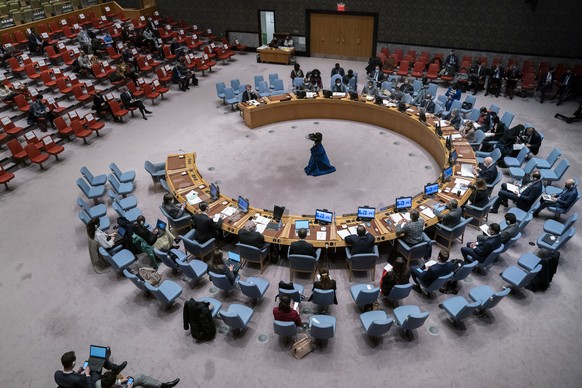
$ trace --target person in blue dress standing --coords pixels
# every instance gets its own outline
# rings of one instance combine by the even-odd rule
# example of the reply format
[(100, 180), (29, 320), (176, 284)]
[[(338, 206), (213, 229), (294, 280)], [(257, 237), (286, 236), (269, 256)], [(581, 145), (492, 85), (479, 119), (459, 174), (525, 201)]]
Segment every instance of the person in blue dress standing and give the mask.
[(315, 143), (311, 150), (311, 156), (308, 165), (304, 168), (306, 175), (316, 176), (328, 174), (335, 172), (336, 168), (332, 166), (328, 158), (325, 150), (322, 144), (322, 134), (318, 132), (312, 133), (306, 136), (307, 139), (312, 141)]

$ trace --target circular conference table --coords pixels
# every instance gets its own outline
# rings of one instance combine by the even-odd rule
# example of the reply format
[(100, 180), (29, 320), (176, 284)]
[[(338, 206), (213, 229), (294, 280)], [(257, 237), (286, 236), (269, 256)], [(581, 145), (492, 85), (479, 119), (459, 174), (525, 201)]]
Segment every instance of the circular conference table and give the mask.
[[(354, 101), (347, 98), (323, 98), (321, 94), (311, 99), (299, 99), (292, 93), (262, 99), (258, 105), (251, 103), (239, 103), (245, 124), (250, 128), (296, 119), (335, 119), (356, 121), (381, 127), (407, 137), (427, 150), (440, 166), (447, 167), (450, 152), (456, 150), (458, 158), (454, 165), (452, 178), (445, 181), (439, 180), (439, 193), (428, 198), (422, 193), (413, 196), (413, 207), (420, 211), (426, 227), (436, 224), (438, 220), (431, 210), (434, 205), (456, 199), (462, 206), (469, 198), (473, 190), (468, 189), (459, 195), (454, 187), (472, 182), (474, 178), (461, 177), (460, 173), (462, 164), (476, 165), (476, 158), (472, 148), (452, 126), (442, 126), (443, 137), (437, 136), (434, 117), (430, 116), (428, 123), (419, 122), (417, 109), (413, 105), (403, 112), (362, 99)], [(209, 217), (220, 215), (223, 219), (222, 228), (224, 232), (237, 234), (248, 220), (257, 222), (257, 229), (263, 233), (265, 241), (281, 245), (288, 245), (297, 240), (295, 229), (295, 220), (309, 220), (310, 233), (306, 239), (316, 247), (346, 247), (342, 235), (355, 232), (355, 226), (362, 224), (375, 238), (377, 243), (394, 240), (396, 236), (396, 224), (400, 216), (392, 206), (376, 210), (375, 218), (369, 222), (358, 221), (355, 214), (336, 215), (332, 223), (325, 225), (315, 224), (314, 215), (284, 215), (279, 229), (265, 226), (274, 218), (272, 210), (249, 207), (247, 214), (237, 210), (237, 199), (222, 194), (213, 202), (210, 195), (210, 184), (205, 181), (196, 166), (196, 153), (167, 155), (166, 164), (166, 178), (171, 191), (179, 202), (187, 202), (187, 209), (192, 213), (199, 212), (197, 202), (204, 201), (209, 203)], [(451, 135), (452, 145), (451, 150), (447, 149), (445, 139)]]

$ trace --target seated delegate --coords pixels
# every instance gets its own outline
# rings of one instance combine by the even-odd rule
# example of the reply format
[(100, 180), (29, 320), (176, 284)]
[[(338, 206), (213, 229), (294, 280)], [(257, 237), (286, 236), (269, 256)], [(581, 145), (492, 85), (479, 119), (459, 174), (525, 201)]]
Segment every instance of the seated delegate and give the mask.
[(409, 283), (410, 273), (407, 263), (405, 259), (401, 257), (397, 257), (394, 263), (392, 270), (387, 272), (381, 279), (381, 290), (383, 295), (388, 296), (390, 292), (395, 285), (403, 285)]
[[(404, 219), (400, 220), (396, 227), (396, 235), (400, 237), (404, 242), (410, 246), (413, 246), (425, 242), (424, 227), (424, 220), (420, 216), (418, 209), (412, 209), (409, 214), (410, 218), (409, 223)], [(427, 259), (431, 256), (431, 247), (429, 242), (424, 258)], [(427, 242), (431, 240), (428, 238)]]
[(412, 287), (416, 292), (421, 292), (420, 285), (427, 287), (431, 285), (433, 281), (440, 277), (448, 274), (454, 271), (455, 267), (455, 263), (452, 261), (448, 261), (450, 254), (448, 249), (444, 248), (439, 253), (436, 264), (434, 264), (428, 267), (424, 265), (421, 267), (411, 267), (411, 276), (416, 284)]
[[(492, 223), (489, 227), (488, 232), (489, 236), (482, 239), (476, 242), (468, 242), (466, 247), (461, 247), (461, 253), (466, 263), (476, 260), (481, 263), (488, 257), (490, 253), (501, 246), (501, 236), (499, 235), (500, 227), (498, 223)], [(471, 256), (472, 260), (467, 257)]]
[(372, 253), (375, 242), (375, 239), (372, 234), (368, 233), (364, 225), (359, 225), (356, 230), (356, 235), (350, 235), (345, 238), (345, 242), (350, 246), (350, 253), (353, 255), (365, 253)]
[[(334, 304), (338, 304), (337, 300), (336, 289), (336, 281), (330, 278), (329, 271), (326, 267), (320, 267), (318, 271), (319, 275), (319, 279), (314, 282), (313, 286), (312, 291), (316, 289), (325, 290), (334, 290)], [(308, 301), (312, 301), (313, 297), (313, 293), (308, 300)]]
[(227, 266), (223, 259), (223, 252), (217, 249), (213, 253), (211, 262), (209, 266), (209, 271), (218, 274), (224, 274), (232, 286), (235, 283), (239, 268), (236, 268), (232, 265)]
[(273, 315), (275, 320), (286, 322), (294, 322), (296, 326), (301, 326), (302, 324), (300, 315), (297, 310), (293, 309), (291, 306), (291, 298), (287, 295), (281, 296), (279, 306), (273, 307)]
[(240, 244), (243, 244), (255, 247), (259, 249), (263, 249), (265, 245), (264, 237), (261, 233), (256, 231), (256, 225), (251, 219), (245, 223), (244, 227), (240, 230), (238, 235)]
[(301, 228), (298, 233), (299, 240), (292, 242), (289, 248), (289, 255), (304, 255), (309, 256), (316, 257), (316, 251), (312, 244), (304, 240), (307, 236), (307, 229)]

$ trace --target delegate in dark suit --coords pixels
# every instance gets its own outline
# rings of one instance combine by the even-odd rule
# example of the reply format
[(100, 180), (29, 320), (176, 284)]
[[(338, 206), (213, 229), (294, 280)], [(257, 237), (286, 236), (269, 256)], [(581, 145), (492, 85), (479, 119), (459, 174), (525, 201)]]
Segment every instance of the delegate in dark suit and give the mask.
[(477, 176), (478, 178), (482, 178), (488, 184), (492, 184), (495, 180), (497, 178), (498, 172), (496, 165), (492, 163), (488, 166), (481, 164), (479, 166), (480, 170)]
[(242, 244), (253, 246), (257, 248), (262, 249), (264, 245), (264, 237), (261, 233), (254, 231), (250, 231), (243, 229), (241, 229), (238, 234), (239, 238), (239, 242)]
[(315, 257), (316, 257), (316, 251), (312, 244), (308, 242), (303, 240), (300, 240), (295, 242), (291, 243), (289, 250), (289, 254), (304, 255)]
[(422, 270), (419, 268), (414, 268), (411, 272), (412, 277), (415, 282), (420, 284), (424, 286), (430, 286), (430, 284), (439, 277), (446, 275), (450, 273), (455, 269), (455, 265), (453, 261), (449, 261), (444, 263), (437, 263), (431, 266), (427, 270)]
[(538, 209), (532, 216), (537, 217), (540, 211), (550, 206), (555, 207), (558, 211), (563, 213), (575, 202), (578, 197), (578, 191), (575, 185), (574, 179), (567, 179), (565, 187), (562, 191), (557, 197), (558, 198), (554, 197), (555, 201), (547, 201), (542, 199), (540, 205)]
[(534, 181), (522, 187), (517, 194), (511, 191), (507, 190), (507, 185), (504, 183), (499, 191), (498, 196), (490, 211), (494, 214), (498, 212), (498, 209), (501, 204), (507, 205), (509, 199), (515, 202), (518, 208), (525, 211), (529, 211), (532, 206), (542, 193), (543, 189), (543, 185), (538, 171), (535, 171), (533, 175)]
[(476, 261), (483, 262), (487, 258), (490, 253), (501, 246), (502, 242), (501, 237), (498, 233), (494, 235), (489, 237), (477, 243), (473, 248), (470, 245), (473, 243), (468, 243), (466, 247), (461, 247), (461, 253), (465, 261), (468, 262), (473, 261), (468, 259), (468, 256), (471, 256), (473, 260), (478, 260)]
[(217, 222), (215, 222), (209, 217), (205, 214), (201, 213), (202, 214), (195, 214), (192, 218), (194, 226), (196, 233), (195, 240), (201, 244), (202, 244), (213, 238), (219, 237), (218, 236), (222, 222), (222, 219)]
[(256, 100), (258, 97), (254, 91), (248, 89), (243, 92), (241, 101), (244, 102), (246, 102), (250, 100)]
[(362, 236), (358, 235), (351, 235), (346, 237), (345, 241), (350, 247), (350, 251), (352, 255), (366, 253), (372, 253), (375, 241), (375, 239), (372, 234), (368, 233)]

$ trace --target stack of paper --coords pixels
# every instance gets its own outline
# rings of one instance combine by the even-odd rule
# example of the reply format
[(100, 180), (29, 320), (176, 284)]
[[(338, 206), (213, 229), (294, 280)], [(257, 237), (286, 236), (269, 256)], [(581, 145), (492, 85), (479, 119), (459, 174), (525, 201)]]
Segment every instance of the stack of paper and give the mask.
[(326, 236), (327, 236), (325, 231), (317, 231), (317, 240), (326, 240)]
[(236, 211), (236, 208), (233, 206), (229, 206), (222, 210), (221, 214), (226, 217), (232, 216)]
[(462, 163), (461, 166), (461, 176), (466, 177), (472, 178), (474, 177), (473, 170), (473, 166), (469, 164), (465, 163)]
[(199, 203), (203, 201), (199, 198), (199, 197), (197, 192), (193, 190), (186, 194), (186, 199), (190, 205), (194, 205)]
[(421, 211), (422, 214), (430, 218), (434, 218), (435, 216), (435, 215), (431, 208), (427, 207), (425, 209)]
[(346, 229), (342, 229), (344, 230), (339, 230), (338, 229), (337, 234), (343, 239), (352, 234)]

